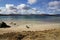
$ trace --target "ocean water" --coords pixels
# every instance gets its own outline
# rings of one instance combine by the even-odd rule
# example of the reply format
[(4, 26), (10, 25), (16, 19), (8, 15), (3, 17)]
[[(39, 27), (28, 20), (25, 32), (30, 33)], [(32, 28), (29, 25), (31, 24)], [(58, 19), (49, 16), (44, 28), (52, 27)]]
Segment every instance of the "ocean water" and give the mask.
[(0, 16), (0, 21), (4, 21), (13, 20), (17, 21), (17, 20), (30, 21), (37, 21), (50, 22), (55, 22), (60, 23), (60, 16)]

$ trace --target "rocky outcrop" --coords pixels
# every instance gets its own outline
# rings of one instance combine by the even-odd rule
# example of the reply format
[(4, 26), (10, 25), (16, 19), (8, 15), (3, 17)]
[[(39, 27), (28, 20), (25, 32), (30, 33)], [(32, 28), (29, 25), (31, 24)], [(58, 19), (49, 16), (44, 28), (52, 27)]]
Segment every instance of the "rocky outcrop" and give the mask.
[(6, 22), (1, 22), (0, 24), (0, 28), (9, 28), (10, 26), (5, 23)]

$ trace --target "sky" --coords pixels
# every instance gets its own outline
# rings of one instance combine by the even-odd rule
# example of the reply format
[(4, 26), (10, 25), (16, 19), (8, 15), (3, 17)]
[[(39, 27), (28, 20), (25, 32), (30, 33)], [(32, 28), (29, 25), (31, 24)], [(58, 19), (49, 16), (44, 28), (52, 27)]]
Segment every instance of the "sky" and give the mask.
[(60, 14), (60, 0), (0, 0), (0, 14)]

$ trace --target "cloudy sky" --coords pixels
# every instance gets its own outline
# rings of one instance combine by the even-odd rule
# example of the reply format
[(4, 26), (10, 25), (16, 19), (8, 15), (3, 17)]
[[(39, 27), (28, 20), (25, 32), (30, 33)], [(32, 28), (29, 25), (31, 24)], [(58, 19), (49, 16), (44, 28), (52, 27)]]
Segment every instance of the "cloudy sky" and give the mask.
[(0, 14), (60, 14), (60, 0), (0, 0)]

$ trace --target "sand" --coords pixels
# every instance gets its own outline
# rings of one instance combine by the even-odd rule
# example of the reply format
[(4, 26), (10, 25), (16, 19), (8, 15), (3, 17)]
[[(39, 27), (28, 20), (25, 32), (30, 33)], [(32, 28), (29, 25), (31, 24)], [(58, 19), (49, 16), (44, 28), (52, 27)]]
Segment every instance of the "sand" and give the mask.
[[(41, 31), (45, 30), (56, 29), (60, 28), (60, 23), (47, 22), (34, 21), (5, 21), (5, 22), (12, 27), (8, 28), (0, 28), (0, 34), (5, 33), (11, 32), (15, 32), (28, 31)], [(28, 29), (26, 26), (26, 25), (29, 27)]]
[(8, 33), (0, 34), (0, 40), (60, 40), (60, 29), (53, 29), (49, 30), (39, 31), (28, 31), (16, 32), (12, 32)]
[(8, 25), (12, 26), (9, 28), (0, 28), (0, 40), (60, 40), (60, 23), (47, 22), (33, 21), (5, 21), (7, 24)]

